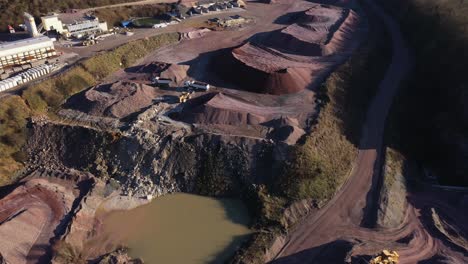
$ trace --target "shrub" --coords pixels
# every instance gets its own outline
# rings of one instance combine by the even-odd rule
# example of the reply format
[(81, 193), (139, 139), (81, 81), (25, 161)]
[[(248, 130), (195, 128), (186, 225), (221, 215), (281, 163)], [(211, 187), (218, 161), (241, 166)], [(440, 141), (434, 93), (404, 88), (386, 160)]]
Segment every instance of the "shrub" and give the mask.
[(26, 129), (27, 117), (28, 119), (30, 113), (29, 109), (23, 100), (18, 96), (10, 96), (3, 99), (0, 104), (0, 186), (11, 183), (11, 178), (15, 171), (21, 168), (22, 164), (14, 159), (15, 156), (19, 157), (21, 156), (20, 151), (21, 146), (25, 143), (27, 134)]

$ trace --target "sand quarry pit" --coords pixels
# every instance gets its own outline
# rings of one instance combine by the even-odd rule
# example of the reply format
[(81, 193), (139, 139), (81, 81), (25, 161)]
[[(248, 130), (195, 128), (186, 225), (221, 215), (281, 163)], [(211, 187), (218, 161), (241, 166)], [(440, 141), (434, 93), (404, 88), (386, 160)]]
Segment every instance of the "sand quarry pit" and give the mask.
[[(249, 91), (261, 93), (267, 93), (277, 95), (294, 93), (308, 88), (312, 88), (320, 82), (358, 46), (362, 31), (360, 18), (353, 10), (317, 4), (297, 16), (294, 23), (281, 29), (263, 33), (259, 33), (250, 38), (247, 42), (227, 53), (222, 54), (220, 58), (213, 62), (214, 68), (223, 78), (240, 86)], [(239, 78), (233, 72), (241, 73), (245, 78)]]
[[(270, 139), (293, 144), (310, 129), (310, 125), (317, 113), (314, 89), (340, 64), (344, 62), (358, 45), (366, 32), (364, 24), (356, 13), (349, 9), (306, 2), (296, 2), (274, 16), (287, 17), (286, 21), (276, 22), (277, 18), (269, 25), (255, 23), (242, 30), (215, 31), (188, 29), (182, 33), (184, 37), (180, 43), (161, 49), (148, 56), (138, 65), (121, 71), (108, 80), (109, 84), (98, 85), (70, 98), (64, 107), (90, 115), (122, 119), (141, 113), (160, 102), (157, 98), (170, 96), (177, 102), (185, 80), (193, 79), (210, 83), (213, 88), (208, 92), (197, 91), (187, 103), (181, 105), (175, 104), (170, 108), (178, 108), (167, 115), (172, 119), (194, 125), (208, 132), (225, 135), (253, 137), (261, 139)], [(156, 76), (173, 79), (169, 88), (155, 87), (151, 83), (151, 79)], [(252, 6), (264, 10), (265, 6)]]

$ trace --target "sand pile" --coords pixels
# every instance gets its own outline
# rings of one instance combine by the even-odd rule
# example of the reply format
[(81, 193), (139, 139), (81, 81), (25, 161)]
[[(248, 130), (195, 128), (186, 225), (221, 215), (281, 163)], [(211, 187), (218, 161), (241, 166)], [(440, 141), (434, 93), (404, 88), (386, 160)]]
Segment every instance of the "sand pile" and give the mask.
[(211, 31), (210, 29), (206, 28), (199, 29), (193, 28), (189, 28), (180, 31), (180, 36), (181, 40), (185, 40), (192, 39), (200, 38), (204, 36)]
[[(343, 55), (347, 54), (356, 47), (359, 39), (354, 33), (359, 29), (359, 17), (351, 10), (317, 4), (299, 16), (295, 23), (280, 30), (258, 34), (245, 44), (232, 50), (230, 54), (221, 59), (223, 68), (230, 68), (230, 70), (222, 73), (223, 77), (253, 92), (268, 93), (276, 95), (294, 93), (307, 88), (321, 78), (335, 66), (343, 60)], [(236, 69), (237, 75), (232, 75), (233, 69)], [(241, 75), (245, 78), (237, 78)]]
[[(187, 73), (189, 66), (185, 65), (172, 64), (160, 62), (153, 62), (147, 64), (136, 66), (127, 71), (127, 79), (134, 82), (139, 81), (139, 82), (143, 81), (149, 82), (152, 77), (158, 76), (164, 78), (169, 78), (173, 80), (175, 85), (181, 85), (183, 81), (187, 77)], [(133, 78), (128, 78), (129, 75)]]
[(251, 104), (221, 93), (213, 93), (200, 97), (193, 100), (184, 109), (182, 116), (184, 121), (189, 123), (210, 124), (239, 125), (256, 125), (265, 122), (267, 119), (265, 109), (259, 106)]
[(186, 65), (170, 64), (172, 65), (168, 66), (165, 70), (160, 73), (160, 77), (172, 79), (174, 83), (178, 85), (182, 85), (183, 81), (187, 78), (187, 72), (190, 66)]
[(300, 127), (300, 123), (298, 119), (305, 119), (294, 106), (265, 106), (239, 98), (234, 95), (222, 93), (211, 93), (206, 95), (195, 98), (191, 100), (185, 105), (183, 110), (179, 117), (183, 121), (188, 123), (208, 125), (216, 125), (219, 129), (219, 125), (232, 126), (236, 127), (240, 129), (253, 126), (262, 127), (271, 131), (267, 137), (275, 140), (296, 142), (305, 132)]
[(161, 95), (154, 87), (146, 85), (129, 82), (118, 81), (110, 84), (102, 84), (82, 92), (70, 98), (65, 105), (65, 108), (77, 110), (92, 115), (119, 118), (124, 118), (149, 106), (153, 103), (153, 99)]

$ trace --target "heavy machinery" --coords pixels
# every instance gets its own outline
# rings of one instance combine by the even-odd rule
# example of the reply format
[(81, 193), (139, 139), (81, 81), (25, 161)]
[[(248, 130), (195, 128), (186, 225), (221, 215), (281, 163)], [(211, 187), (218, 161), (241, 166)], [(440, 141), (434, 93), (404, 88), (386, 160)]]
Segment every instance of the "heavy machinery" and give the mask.
[(188, 91), (186, 92), (182, 92), (180, 96), (179, 97), (179, 101), (180, 103), (184, 103), (191, 98), (191, 96), (193, 92), (194, 91)]
[(184, 86), (188, 88), (191, 88), (199, 90), (208, 91), (210, 89), (210, 85), (202, 82), (192, 81), (194, 80), (184, 81)]
[(83, 46), (91, 46), (96, 44), (97, 42), (93, 39), (86, 39), (88, 40), (84, 40), (82, 43)]
[(370, 264), (397, 264), (399, 261), (399, 256), (397, 252), (395, 251), (391, 251), (384, 249), (384, 250), (373, 258), (370, 262)]

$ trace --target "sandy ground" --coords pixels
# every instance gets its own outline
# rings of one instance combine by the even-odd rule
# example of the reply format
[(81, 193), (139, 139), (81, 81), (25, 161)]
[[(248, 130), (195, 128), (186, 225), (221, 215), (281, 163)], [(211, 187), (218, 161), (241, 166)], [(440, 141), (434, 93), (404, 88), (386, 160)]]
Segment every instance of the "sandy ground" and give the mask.
[[(397, 248), (401, 256), (401, 263), (412, 263), (429, 258), (435, 255), (448, 255), (460, 263), (467, 263), (466, 257), (458, 253), (427, 231), (420, 208), (431, 201), (417, 198), (407, 208), (405, 221), (400, 227), (389, 230), (376, 230), (361, 226), (366, 216), (367, 195), (372, 189), (373, 183), (378, 177), (381, 157), (384, 153), (382, 141), (386, 117), (399, 84), (408, 72), (410, 64), (408, 51), (397, 24), (370, 0), (367, 0), (371, 7), (383, 20), (392, 37), (393, 53), (392, 62), (369, 109), (358, 156), (351, 176), (331, 201), (317, 213), (311, 214), (288, 235), (287, 242), (278, 255), (274, 263), (311, 263), (326, 246), (331, 244), (334, 251), (340, 247), (333, 243), (342, 240), (362, 241), (354, 250), (355, 255), (372, 254), (381, 249), (382, 245), (392, 244), (396, 241), (412, 235), (406, 244)], [(255, 34), (274, 31), (285, 28), (285, 24), (277, 21), (286, 14), (301, 12), (309, 9), (313, 4), (305, 1), (284, 0), (272, 5), (250, 2), (245, 15), (255, 17), (256, 23), (238, 30), (208, 32), (197, 38), (183, 40), (177, 44), (159, 49), (137, 63), (143, 65), (158, 62), (187, 65), (188, 69), (188, 77), (214, 83), (216, 95), (202, 103), (201, 107), (196, 109), (201, 116), (193, 117), (193, 122), (207, 122), (216, 133), (232, 135), (234, 126), (237, 132), (243, 131), (242, 125), (266, 122), (265, 116), (288, 115), (277, 123), (287, 122), (302, 127), (306, 126), (307, 119), (315, 113), (314, 93), (313, 89), (305, 89), (293, 94), (271, 95), (245, 91), (240, 87), (224, 81), (210, 71), (209, 64), (222, 49), (231, 50), (247, 43)], [(19, 188), (0, 201), (0, 233), (2, 237), (15, 236), (14, 229), (29, 230), (25, 234), (17, 237), (13, 243), (0, 242), (0, 252), (15, 263), (26, 263), (25, 258), (34, 252), (31, 248), (35, 245), (47, 244), (46, 240), (51, 237), (52, 231), (66, 210), (68, 204), (59, 199), (48, 188), (30, 185)], [(104, 47), (95, 46), (85, 50), (79, 56), (86, 56), (96, 52), (95, 48), (105, 49), (120, 42), (116, 42)], [(128, 78), (128, 72), (121, 70), (108, 79), (114, 81)], [(113, 95), (102, 91), (90, 93), (89, 98)], [(147, 30), (135, 33), (135, 39), (153, 34)], [(442, 203), (441, 210), (452, 216), (454, 210)], [(297, 28), (290, 28), (289, 32), (299, 36), (302, 31)], [(333, 43), (331, 51), (340, 46), (341, 36), (337, 35), (338, 43)], [(82, 223), (87, 224), (88, 215), (82, 210)], [(288, 117), (292, 114), (299, 115), (304, 113), (304, 117), (296, 119)], [(75, 239), (80, 240), (87, 234), (78, 233)], [(455, 223), (464, 223), (454, 215)], [(34, 224), (29, 222), (32, 216), (35, 220)], [(80, 229), (80, 221), (77, 221), (77, 229)], [(231, 123), (237, 118), (239, 123)], [(156, 35), (162, 31), (153, 31)], [(123, 43), (130, 39), (124, 38)], [(226, 124), (230, 125), (218, 128)]]
[[(394, 96), (400, 83), (411, 68), (408, 50), (400, 32), (398, 24), (372, 1), (368, 0), (367, 2), (375, 13), (382, 19), (392, 37), (393, 55), (391, 64), (379, 87), (378, 92), (369, 109), (360, 146), (360, 151), (350, 178), (328, 204), (316, 213), (311, 214), (289, 234), (285, 245), (272, 263), (315, 263), (314, 261), (328, 245), (332, 248), (336, 247), (340, 241), (357, 239), (363, 243), (352, 253), (358, 255), (373, 254), (392, 243), (411, 235), (409, 243), (395, 247), (400, 255), (400, 263), (414, 263), (430, 258), (435, 255), (448, 255), (458, 263), (466, 263), (468, 259), (463, 255), (450, 249), (440, 240), (432, 236), (426, 229), (421, 220), (420, 208), (411, 203), (408, 206), (404, 223), (398, 228), (390, 230), (378, 230), (368, 229), (360, 226), (365, 216), (366, 198), (372, 187), (373, 178), (380, 176), (380, 163), (383, 147), (382, 143), (385, 121)], [(445, 204), (443, 208), (450, 208)]]
[(46, 254), (50, 240), (54, 235), (54, 231), (62, 218), (69, 212), (75, 197), (72, 190), (72, 185), (68, 182), (55, 179), (34, 179), (28, 181), (0, 200), (0, 244), (0, 252), (8, 263), (34, 263)]

